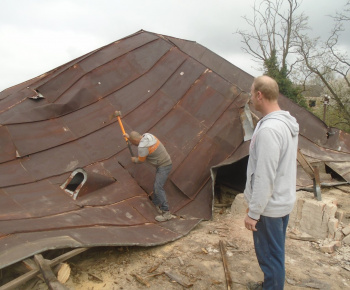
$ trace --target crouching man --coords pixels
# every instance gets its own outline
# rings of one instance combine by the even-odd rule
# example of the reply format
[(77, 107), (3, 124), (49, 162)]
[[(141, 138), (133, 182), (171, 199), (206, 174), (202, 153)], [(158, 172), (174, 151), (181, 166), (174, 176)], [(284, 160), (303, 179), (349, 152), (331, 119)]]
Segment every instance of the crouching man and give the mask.
[(161, 222), (169, 220), (174, 217), (170, 213), (165, 190), (164, 189), (165, 182), (167, 181), (170, 172), (172, 168), (172, 161), (170, 156), (166, 150), (163, 144), (153, 135), (149, 133), (146, 133), (142, 135), (135, 131), (131, 131), (130, 135), (126, 133), (124, 136), (129, 139), (129, 140), (133, 145), (138, 146), (138, 157), (131, 157), (131, 161), (137, 164), (147, 162), (156, 168), (155, 183), (154, 181), (153, 196), (154, 194), (152, 201), (160, 215), (156, 216), (154, 220)]

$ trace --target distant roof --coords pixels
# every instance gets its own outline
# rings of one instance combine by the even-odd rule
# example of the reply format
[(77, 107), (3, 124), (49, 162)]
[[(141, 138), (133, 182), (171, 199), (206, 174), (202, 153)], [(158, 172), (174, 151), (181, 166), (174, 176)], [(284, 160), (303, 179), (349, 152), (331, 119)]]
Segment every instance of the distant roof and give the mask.
[[(0, 156), (0, 269), (32, 255), (50, 249), (118, 245), (134, 245), (149, 246), (167, 243), (185, 235), (203, 219), (210, 219), (212, 215), (214, 176), (221, 166), (237, 162), (248, 155), (249, 138), (245, 138), (252, 124), (249, 119), (248, 93), (253, 77), (196, 42), (156, 34), (142, 30), (89, 53), (33, 79), (0, 92), (0, 140), (2, 148)], [(145, 164), (137, 165), (131, 163), (130, 154), (116, 119), (108, 119), (116, 111), (122, 111), (122, 121), (126, 131), (151, 132), (163, 142), (173, 160), (173, 168), (166, 186), (171, 211), (179, 217), (161, 224), (155, 221), (156, 210), (148, 197), (153, 191), (154, 168)], [(297, 118), (300, 125), (300, 149), (313, 162), (323, 161), (345, 179), (350, 180), (349, 136), (335, 128), (327, 139), (328, 128), (323, 122), (282, 95), (279, 103)], [(71, 191), (81, 188), (76, 200), (65, 188), (68, 182), (73, 182)], [(312, 183), (300, 170), (299, 186), (305, 186)]]
[(324, 98), (325, 96), (323, 92), (324, 90), (322, 86), (318, 85), (309, 85), (305, 87), (305, 91), (303, 92), (303, 96), (305, 97)]

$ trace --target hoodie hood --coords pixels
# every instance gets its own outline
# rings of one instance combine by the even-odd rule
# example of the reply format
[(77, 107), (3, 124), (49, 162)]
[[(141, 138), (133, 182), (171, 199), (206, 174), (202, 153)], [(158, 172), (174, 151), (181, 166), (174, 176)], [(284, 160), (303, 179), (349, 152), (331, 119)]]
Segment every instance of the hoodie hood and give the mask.
[(291, 116), (289, 112), (287, 111), (281, 110), (279, 111), (275, 111), (267, 115), (260, 120), (260, 126), (265, 120), (275, 119), (279, 120), (285, 123), (288, 127), (293, 137), (299, 134), (299, 125), (296, 120), (295, 117)]
[(157, 143), (157, 138), (153, 135), (149, 133), (146, 133), (142, 135), (142, 139), (141, 139), (139, 144), (138, 147), (149, 147)]

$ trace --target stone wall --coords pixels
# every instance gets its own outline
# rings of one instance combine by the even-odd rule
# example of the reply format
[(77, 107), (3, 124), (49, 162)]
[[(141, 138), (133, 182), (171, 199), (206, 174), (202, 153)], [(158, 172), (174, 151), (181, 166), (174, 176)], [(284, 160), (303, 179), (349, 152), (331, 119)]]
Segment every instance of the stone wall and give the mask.
[(297, 199), (289, 220), (289, 227), (294, 228), (315, 238), (321, 239), (330, 238), (334, 238), (334, 237), (339, 225), (339, 221), (335, 217), (337, 210), (337, 201), (335, 198), (327, 197), (322, 197), (322, 201), (318, 201), (313, 197), (313, 193), (301, 191), (297, 192)]
[[(342, 210), (338, 209), (337, 198), (330, 196), (322, 196), (322, 201), (317, 201), (314, 197), (313, 193), (304, 191), (297, 191), (297, 199), (289, 220), (288, 231), (297, 232), (314, 239), (325, 240), (325, 239), (340, 242), (343, 244), (350, 244), (350, 225), (344, 225), (342, 221), (344, 214)], [(234, 218), (240, 218), (244, 219), (248, 205), (245, 201), (242, 192), (235, 197), (231, 207), (231, 212)]]

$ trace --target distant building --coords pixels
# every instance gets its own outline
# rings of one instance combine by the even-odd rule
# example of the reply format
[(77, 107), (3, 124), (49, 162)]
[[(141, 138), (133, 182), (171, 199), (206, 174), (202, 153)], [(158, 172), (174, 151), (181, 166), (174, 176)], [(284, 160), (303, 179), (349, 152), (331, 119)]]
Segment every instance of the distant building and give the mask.
[(304, 98), (305, 98), (309, 108), (313, 111), (323, 106), (324, 102), (324, 98), (323, 89), (321, 86), (317, 85), (310, 85), (312, 86), (307, 86), (305, 91), (303, 93)]

